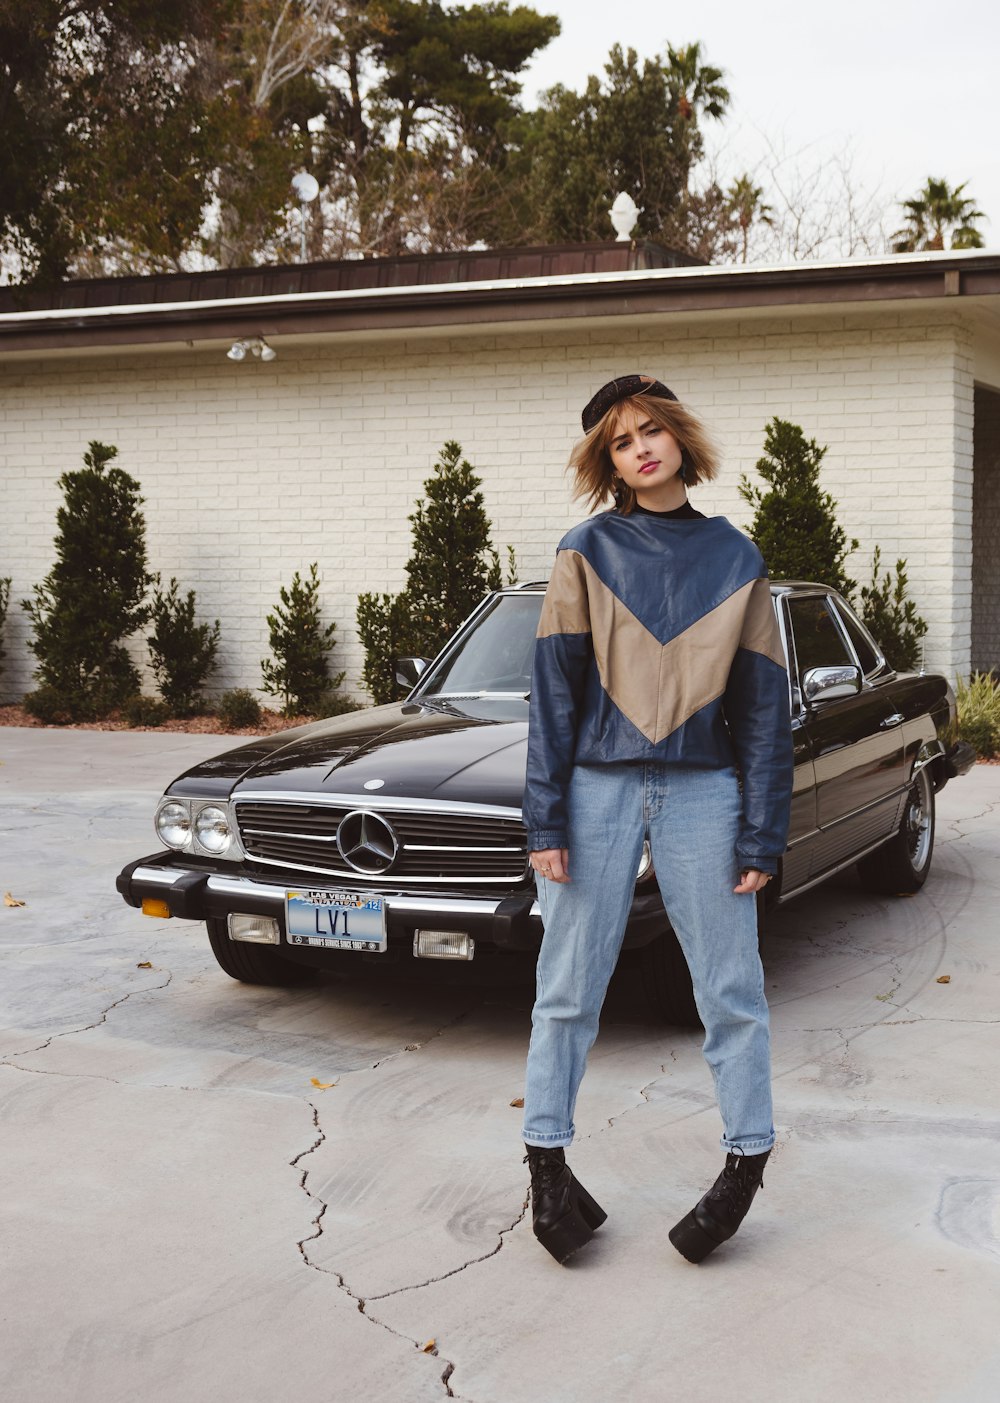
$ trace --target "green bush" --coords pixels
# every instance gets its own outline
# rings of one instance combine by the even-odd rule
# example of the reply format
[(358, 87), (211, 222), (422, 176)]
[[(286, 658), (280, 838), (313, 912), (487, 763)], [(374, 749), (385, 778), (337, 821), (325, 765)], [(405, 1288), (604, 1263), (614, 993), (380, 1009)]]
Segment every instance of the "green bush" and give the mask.
[(830, 494), (819, 490), (819, 469), (827, 448), (805, 438), (802, 427), (775, 417), (765, 427), (764, 456), (757, 461), (756, 470), (767, 485), (767, 490), (752, 486), (746, 475), (741, 475), (739, 493), (756, 511), (748, 533), (762, 552), (771, 578), (812, 580), (834, 588), (849, 599), (857, 584), (844, 571), (845, 556), (858, 547), (859, 541), (848, 538), (836, 520), (836, 503)]
[[(400, 594), (361, 594), (357, 610), (357, 628), (367, 656), (361, 679), (377, 703), (391, 702), (406, 693), (395, 681), (394, 660), (401, 656), (433, 657), (488, 592), (502, 586), (499, 557), (491, 542), (489, 519), (485, 511), (481, 482), (456, 441), (447, 441), (424, 487), (426, 502), (419, 500), (409, 519), (413, 526), (411, 554), (406, 566), (407, 585)], [(514, 582), (516, 567), (513, 551), (508, 547), (510, 583)]]
[(237, 688), (226, 691), (221, 698), (218, 709), (218, 716), (223, 725), (230, 729), (242, 729), (258, 726), (262, 718), (262, 709), (256, 696), (249, 689)]
[(9, 603), (10, 587), (12, 582), (10, 577), (1, 577), (0, 582), (0, 676), (2, 676), (5, 653), (3, 646), (3, 632)]
[(263, 690), (282, 699), (284, 715), (311, 713), (320, 699), (343, 681), (344, 672), (331, 679), (328, 669), (328, 655), (334, 647), (335, 622), (322, 629), (318, 601), (319, 581), (317, 565), (314, 561), (304, 581), (296, 571), (289, 589), (280, 588), (280, 604), (267, 618), (272, 658), (262, 660)]
[(136, 694), (126, 700), (122, 707), (122, 717), (130, 727), (158, 726), (172, 717), (172, 709), (165, 701), (158, 698)]
[(92, 440), (81, 470), (65, 473), (58, 479), (65, 498), (57, 513), (56, 562), (46, 579), (34, 588), (34, 599), (21, 601), (32, 622), (33, 637), (28, 646), (39, 661), (35, 674), (42, 692), (52, 689), (73, 719), (86, 720), (104, 716), (139, 690), (139, 675), (122, 643), (146, 623), (150, 613), (144, 597), (152, 578), (146, 571), (145, 528), (138, 483), (122, 469), (108, 466), (117, 455), (117, 448)]
[(76, 709), (60, 689), (43, 683), (37, 690), (24, 696), (23, 705), (26, 711), (40, 721), (48, 725), (63, 725), (70, 724), (80, 719), (76, 713)]
[(896, 559), (895, 580), (888, 571), (880, 581), (880, 547), (874, 548), (871, 582), (860, 590), (860, 615), (867, 628), (880, 645), (889, 664), (898, 671), (912, 671), (917, 669), (920, 658), (920, 639), (928, 632), (928, 624), (917, 614), (914, 602), (905, 598), (908, 584), (904, 559)]
[(364, 704), (356, 701), (346, 694), (332, 689), (321, 697), (312, 710), (313, 715), (321, 719), (357, 711), (364, 708)]
[(212, 625), (195, 623), (195, 590), (190, 590), (185, 597), (180, 595), (177, 580), (172, 577), (166, 593), (160, 589), (160, 575), (155, 578), (156, 589), (151, 608), (153, 629), (147, 641), (154, 675), (161, 695), (168, 708), (177, 716), (189, 716), (200, 710), (204, 685), (215, 664), (220, 634), (219, 620)]
[(955, 689), (958, 717), (958, 737), (974, 746), (980, 756), (990, 759), (1000, 754), (1000, 684), (995, 676), (988, 672), (975, 672), (969, 680), (957, 679)]

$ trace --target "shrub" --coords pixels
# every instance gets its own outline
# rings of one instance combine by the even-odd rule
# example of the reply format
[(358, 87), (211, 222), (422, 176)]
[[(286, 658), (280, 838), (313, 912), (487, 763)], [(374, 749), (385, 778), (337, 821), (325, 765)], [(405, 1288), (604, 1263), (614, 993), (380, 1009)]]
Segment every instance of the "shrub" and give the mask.
[(40, 721), (48, 725), (66, 725), (80, 719), (71, 703), (60, 689), (44, 684), (36, 690), (24, 696), (23, 705), (26, 711)]
[(332, 689), (317, 701), (311, 713), (318, 718), (326, 718), (357, 711), (363, 709), (364, 704), (356, 701), (346, 694)]
[(242, 729), (258, 726), (262, 718), (261, 706), (256, 696), (249, 689), (237, 688), (226, 691), (221, 698), (218, 709), (218, 716), (223, 725), (230, 729)]
[[(480, 481), (457, 441), (447, 441), (424, 487), (426, 502), (419, 500), (409, 519), (413, 526), (411, 554), (406, 566), (407, 585), (399, 595), (364, 593), (358, 599), (357, 628), (367, 655), (361, 679), (378, 704), (396, 699), (405, 692), (394, 679), (394, 659), (406, 655), (433, 657), (486, 594), (502, 585), (499, 557), (492, 544)], [(517, 569), (512, 549), (507, 547), (511, 584)]]
[(309, 568), (309, 575), (304, 581), (296, 571), (289, 589), (280, 588), (280, 604), (267, 618), (272, 659), (262, 659), (263, 690), (283, 700), (283, 712), (287, 715), (311, 712), (320, 699), (343, 680), (343, 671), (331, 680), (328, 670), (328, 655), (334, 646), (335, 623), (321, 628), (318, 600), (319, 580), (315, 561)]
[(888, 662), (895, 669), (901, 671), (915, 671), (919, 663), (920, 639), (928, 632), (928, 625), (916, 612), (914, 601), (905, 598), (907, 590), (906, 560), (896, 559), (895, 581), (888, 571), (880, 582), (880, 547), (874, 549), (871, 583), (860, 590), (860, 614), (865, 625), (879, 643)]
[(212, 625), (195, 623), (195, 590), (190, 590), (185, 597), (180, 595), (177, 579), (171, 578), (167, 592), (162, 592), (158, 574), (155, 578), (156, 590), (151, 608), (153, 630), (148, 639), (152, 667), (159, 691), (168, 708), (177, 716), (190, 716), (202, 706), (202, 690), (215, 663), (220, 633), (219, 620)]
[(158, 698), (136, 694), (126, 700), (122, 707), (122, 717), (130, 727), (157, 726), (170, 719), (173, 713), (167, 702)]
[(109, 466), (118, 449), (92, 440), (81, 470), (64, 473), (59, 479), (65, 502), (57, 511), (56, 563), (44, 581), (35, 587), (33, 599), (21, 601), (34, 629), (29, 647), (39, 661), (34, 675), (44, 689), (53, 689), (72, 718), (84, 720), (105, 715), (139, 690), (139, 676), (122, 642), (146, 623), (150, 613), (144, 599), (152, 577), (146, 572), (145, 529), (138, 483), (122, 469)]
[(1000, 753), (1000, 683), (990, 672), (975, 672), (969, 680), (957, 679), (955, 689), (958, 717), (958, 737), (974, 746), (981, 757), (992, 758)]
[(0, 582), (0, 676), (3, 671), (3, 660), (6, 655), (3, 646), (3, 632), (9, 603), (10, 587), (12, 582), (10, 577), (1, 577)]
[(766, 491), (751, 485), (746, 475), (741, 475), (739, 491), (744, 500), (756, 510), (749, 532), (765, 558), (771, 578), (812, 580), (829, 585), (849, 599), (857, 584), (844, 571), (844, 560), (860, 543), (856, 540), (849, 541), (836, 520), (836, 504), (831, 495), (820, 490), (819, 469), (827, 448), (819, 446), (814, 439), (807, 440), (801, 427), (775, 417), (765, 427), (764, 456), (756, 462), (756, 470), (768, 486)]

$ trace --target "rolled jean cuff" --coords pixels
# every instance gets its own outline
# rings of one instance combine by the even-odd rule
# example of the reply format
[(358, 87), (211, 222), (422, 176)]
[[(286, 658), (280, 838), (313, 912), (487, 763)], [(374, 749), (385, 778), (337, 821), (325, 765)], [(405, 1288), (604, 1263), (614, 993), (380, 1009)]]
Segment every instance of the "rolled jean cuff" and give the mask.
[(566, 1134), (555, 1134), (551, 1135), (537, 1134), (529, 1136), (527, 1132), (522, 1129), (522, 1139), (526, 1145), (537, 1148), (567, 1148), (571, 1145), (573, 1138), (573, 1132)]
[(769, 1137), (754, 1139), (743, 1139), (738, 1143), (728, 1141), (724, 1135), (720, 1138), (720, 1143), (727, 1152), (739, 1155), (757, 1155), (773, 1148), (776, 1141), (776, 1137), (773, 1131)]

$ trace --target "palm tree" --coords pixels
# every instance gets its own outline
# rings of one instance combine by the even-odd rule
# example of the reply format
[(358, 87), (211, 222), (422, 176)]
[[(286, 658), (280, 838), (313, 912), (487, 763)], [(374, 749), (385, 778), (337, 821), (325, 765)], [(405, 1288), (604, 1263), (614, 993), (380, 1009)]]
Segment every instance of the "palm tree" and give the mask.
[(720, 120), (731, 100), (731, 94), (721, 81), (725, 75), (724, 70), (700, 63), (700, 40), (676, 50), (668, 44), (667, 72), (677, 94), (679, 113), (684, 120), (697, 120), (699, 112)]
[(733, 182), (726, 194), (727, 204), (741, 232), (742, 246), (742, 263), (747, 263), (749, 232), (755, 222), (773, 227), (773, 207), (762, 202), (763, 188), (754, 185), (749, 174), (744, 174)]
[(983, 235), (974, 226), (975, 222), (987, 216), (975, 207), (972, 199), (961, 197), (967, 181), (950, 190), (946, 180), (929, 177), (925, 186), (915, 198), (902, 202), (908, 222), (892, 236), (894, 252), (913, 252), (921, 250), (944, 250), (946, 232), (952, 230), (951, 249), (984, 247)]

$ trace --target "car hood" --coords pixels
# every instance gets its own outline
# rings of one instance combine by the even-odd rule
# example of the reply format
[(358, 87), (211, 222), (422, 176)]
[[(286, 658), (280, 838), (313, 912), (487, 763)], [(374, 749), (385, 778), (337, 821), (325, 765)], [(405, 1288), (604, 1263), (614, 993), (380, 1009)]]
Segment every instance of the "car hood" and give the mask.
[(370, 798), (410, 798), (481, 803), (520, 808), (525, 774), (527, 726), (527, 702), (514, 698), (391, 704), (327, 720), (266, 737), (218, 755), (185, 773), (169, 789), (174, 795), (198, 795), (338, 794)]

